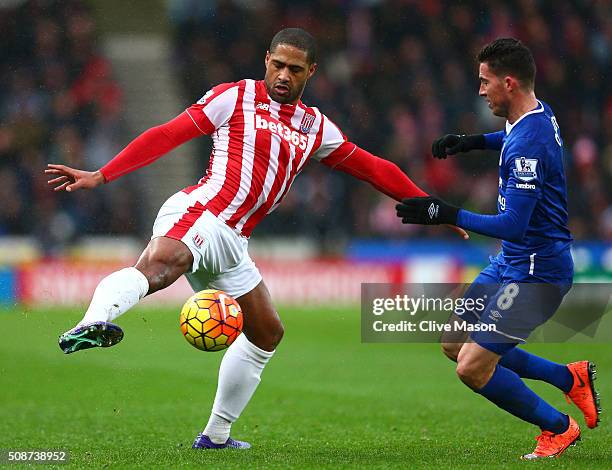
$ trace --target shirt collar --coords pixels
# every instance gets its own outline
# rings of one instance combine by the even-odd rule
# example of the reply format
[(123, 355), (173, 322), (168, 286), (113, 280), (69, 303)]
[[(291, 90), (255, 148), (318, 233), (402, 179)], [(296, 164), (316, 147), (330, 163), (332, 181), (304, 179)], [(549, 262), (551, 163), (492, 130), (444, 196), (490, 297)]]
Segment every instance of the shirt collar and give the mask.
[(510, 124), (507, 120), (505, 125), (506, 131), (506, 135), (508, 135), (517, 124), (527, 116), (532, 114), (544, 112), (544, 107), (542, 103), (538, 100), (537, 100), (539, 105), (537, 108), (530, 111), (526, 113), (521, 116), (512, 124)]

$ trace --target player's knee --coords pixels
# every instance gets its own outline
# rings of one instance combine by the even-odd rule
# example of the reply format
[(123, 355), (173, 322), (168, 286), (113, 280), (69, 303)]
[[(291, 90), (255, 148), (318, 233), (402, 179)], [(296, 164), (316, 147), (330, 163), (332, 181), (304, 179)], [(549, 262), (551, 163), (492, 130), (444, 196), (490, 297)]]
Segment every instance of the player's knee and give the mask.
[(284, 335), (284, 327), (281, 322), (278, 322), (271, 339), (271, 342), (274, 346), (275, 349), (281, 341)]
[(458, 362), (456, 369), (456, 373), (459, 379), (465, 384), (472, 388), (472, 384), (474, 373), (474, 369), (470, 365), (463, 362)]
[(280, 343), (284, 335), (284, 328), (282, 324), (279, 319), (279, 321), (275, 322), (274, 323), (265, 336), (266, 350), (274, 350)]
[(478, 390), (485, 386), (489, 379), (488, 371), (484, 370), (473, 362), (461, 361), (457, 363), (456, 373), (460, 380), (469, 387), (474, 390)]
[(248, 313), (245, 314), (245, 318), (244, 333), (251, 343), (265, 351), (274, 351), (283, 338), (285, 330), (278, 314), (272, 310), (269, 314), (261, 316), (256, 320), (251, 319), (247, 320)]
[(461, 381), (469, 387), (474, 390), (484, 387), (485, 383), (481, 383), (481, 372), (475, 363), (466, 361), (459, 361), (457, 364), (457, 370), (456, 368), (457, 376)]
[(148, 279), (150, 288), (148, 293), (151, 293), (169, 286), (184, 273), (189, 271), (191, 267), (192, 258), (189, 251), (178, 251), (160, 250), (152, 249), (145, 253), (138, 261), (135, 267), (141, 271)]
[(277, 318), (273, 321), (269, 321), (257, 328), (252, 328), (245, 332), (249, 340), (258, 347), (266, 351), (274, 351), (284, 336), (284, 328), (279, 318)]
[(456, 362), (458, 356), (461, 349), (462, 343), (450, 343), (443, 342), (441, 345), (442, 352), (451, 360)]

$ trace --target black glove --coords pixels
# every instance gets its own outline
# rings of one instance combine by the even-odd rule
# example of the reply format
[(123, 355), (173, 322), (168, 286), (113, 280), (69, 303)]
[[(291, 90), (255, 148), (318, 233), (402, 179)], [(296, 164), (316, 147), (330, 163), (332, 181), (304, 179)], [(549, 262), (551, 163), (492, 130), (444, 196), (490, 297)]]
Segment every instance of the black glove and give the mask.
[(434, 225), (443, 224), (456, 225), (459, 208), (451, 205), (437, 198), (428, 196), (428, 197), (403, 198), (401, 203), (396, 205), (397, 216), (401, 218), (403, 223), (408, 224)]
[(467, 135), (462, 135), (448, 134), (432, 142), (432, 154), (435, 158), (446, 159), (448, 155), (453, 155), (462, 152), (467, 152), (476, 149), (485, 149), (485, 139), (483, 134)]

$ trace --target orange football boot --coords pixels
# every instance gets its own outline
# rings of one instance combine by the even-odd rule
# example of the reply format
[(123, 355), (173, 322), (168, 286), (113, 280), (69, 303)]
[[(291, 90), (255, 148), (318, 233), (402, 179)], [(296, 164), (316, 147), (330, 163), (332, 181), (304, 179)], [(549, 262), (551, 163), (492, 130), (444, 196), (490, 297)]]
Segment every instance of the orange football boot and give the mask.
[(596, 377), (596, 373), (595, 364), (588, 361), (579, 361), (567, 365), (573, 377), (574, 381), (572, 388), (566, 395), (568, 403), (572, 402), (582, 411), (587, 426), (592, 429), (598, 425), (599, 419), (599, 415), (601, 411), (599, 394), (595, 390), (593, 383)]
[(521, 459), (526, 460), (530, 460), (542, 458), (549, 458), (558, 457), (570, 446), (575, 445), (580, 439), (580, 428), (574, 419), (570, 415), (568, 430), (561, 434), (554, 434), (548, 431), (543, 431), (536, 439), (538, 443), (535, 449), (532, 453), (523, 455)]

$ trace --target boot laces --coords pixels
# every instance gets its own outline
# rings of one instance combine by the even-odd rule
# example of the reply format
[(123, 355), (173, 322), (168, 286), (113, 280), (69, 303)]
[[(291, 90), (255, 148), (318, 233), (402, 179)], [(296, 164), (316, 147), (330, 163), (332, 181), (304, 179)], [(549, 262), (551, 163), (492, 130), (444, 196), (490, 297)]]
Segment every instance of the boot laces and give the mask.
[(540, 435), (535, 438), (538, 443), (534, 452), (537, 453), (542, 452), (548, 450), (554, 449), (555, 446), (553, 440), (556, 435), (549, 431), (543, 431)]

